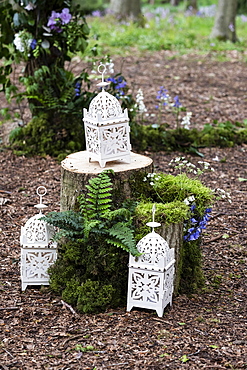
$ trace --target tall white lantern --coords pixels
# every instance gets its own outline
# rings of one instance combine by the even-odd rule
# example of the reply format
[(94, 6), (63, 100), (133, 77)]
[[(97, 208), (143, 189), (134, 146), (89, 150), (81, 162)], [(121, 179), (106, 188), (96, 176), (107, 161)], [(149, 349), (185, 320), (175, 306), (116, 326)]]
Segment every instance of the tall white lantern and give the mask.
[(46, 193), (46, 188), (42, 186), (37, 188), (37, 193), (40, 198), (40, 203), (34, 206), (39, 210), (39, 213), (32, 217), (26, 222), (25, 226), (21, 228), (20, 242), (21, 246), (21, 276), (22, 290), (24, 291), (28, 285), (49, 285), (49, 276), (47, 270), (55, 261), (57, 257), (57, 243), (51, 240), (55, 233), (55, 228), (44, 221), (39, 219), (43, 216), (42, 210), (48, 206), (42, 204), (42, 198)]
[(102, 87), (102, 91), (91, 101), (88, 112), (84, 107), (83, 114), (83, 118), (85, 130), (86, 146), (89, 161), (98, 161), (101, 167), (105, 167), (106, 162), (120, 160), (130, 163), (130, 151), (131, 151), (129, 122), (127, 108), (123, 111), (117, 98), (105, 91), (104, 87), (110, 84), (104, 81), (105, 66), (101, 63), (97, 70), (102, 74), (102, 81), (97, 85)]
[(153, 209), (153, 221), (146, 224), (152, 228), (152, 231), (140, 240), (137, 245), (137, 250), (143, 254), (139, 257), (129, 256), (129, 277), (128, 286), (127, 311), (130, 311), (133, 307), (137, 307), (156, 310), (159, 317), (163, 316), (164, 309), (168, 304), (172, 305), (172, 298), (174, 286), (175, 256), (175, 252), (174, 248), (170, 249), (168, 244), (159, 234), (154, 231), (154, 227), (160, 226), (159, 223), (154, 222), (155, 206)]

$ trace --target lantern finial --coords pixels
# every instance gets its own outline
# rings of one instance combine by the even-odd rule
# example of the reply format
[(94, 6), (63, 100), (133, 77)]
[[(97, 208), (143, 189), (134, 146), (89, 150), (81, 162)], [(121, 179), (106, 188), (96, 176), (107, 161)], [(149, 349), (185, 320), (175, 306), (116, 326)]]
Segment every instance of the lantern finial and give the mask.
[(152, 232), (154, 232), (154, 228), (157, 227), (161, 226), (161, 224), (157, 222), (155, 222), (155, 218), (156, 206), (157, 205), (153, 204), (152, 211), (152, 222), (147, 223), (146, 225), (152, 228)]
[(106, 67), (103, 63), (100, 63), (99, 67), (98, 65), (98, 72), (101, 73), (102, 79), (102, 81), (96, 85), (102, 87), (103, 91), (104, 89), (104, 87), (109, 85), (109, 82), (104, 81), (104, 75), (106, 71)]
[(42, 203), (42, 199), (45, 194), (46, 196), (47, 190), (44, 186), (39, 186), (36, 191), (37, 194), (40, 198), (40, 203), (34, 206), (35, 207), (40, 210), (41, 215), (42, 213), (42, 209), (45, 209), (47, 206), (46, 205)]

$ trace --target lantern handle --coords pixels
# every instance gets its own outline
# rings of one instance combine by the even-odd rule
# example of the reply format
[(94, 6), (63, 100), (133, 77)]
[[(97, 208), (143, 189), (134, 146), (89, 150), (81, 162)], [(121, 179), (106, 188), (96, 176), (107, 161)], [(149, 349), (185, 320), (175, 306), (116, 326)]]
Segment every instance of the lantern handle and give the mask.
[(98, 72), (102, 74), (102, 80), (101, 82), (97, 84), (97, 86), (102, 87), (102, 88), (104, 92), (104, 87), (109, 85), (111, 83), (104, 81), (104, 75), (106, 71), (106, 67), (105, 64), (101, 63), (100, 64), (98, 67)]
[(161, 224), (157, 222), (155, 222), (155, 218), (156, 206), (157, 205), (153, 204), (152, 211), (152, 222), (148, 222), (146, 225), (152, 228), (152, 232), (154, 232), (154, 228), (157, 227), (161, 226)]
[(106, 67), (105, 64), (101, 63), (100, 64), (98, 67), (98, 71), (102, 76), (102, 82), (104, 82), (104, 75), (106, 71)]
[[(36, 191), (37, 194), (40, 198), (40, 204), (42, 204), (42, 199), (45, 194), (46, 196), (47, 190), (44, 186), (39, 186)], [(40, 192), (43, 191), (42, 193)]]

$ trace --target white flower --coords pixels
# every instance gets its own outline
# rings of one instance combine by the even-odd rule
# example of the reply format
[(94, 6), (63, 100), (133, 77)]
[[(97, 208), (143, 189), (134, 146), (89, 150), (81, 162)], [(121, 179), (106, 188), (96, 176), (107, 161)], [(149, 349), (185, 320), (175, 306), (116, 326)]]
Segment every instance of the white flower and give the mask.
[(24, 52), (27, 48), (28, 50), (31, 44), (32, 40), (33, 39), (25, 39), (24, 36), (23, 32), (18, 32), (20, 33), (15, 34), (15, 37), (13, 42), (17, 50), (21, 51), (19, 52)]
[(192, 196), (190, 196), (184, 199), (184, 203), (187, 205), (190, 205), (194, 200), (195, 202), (195, 198), (192, 194)]
[(29, 11), (35, 9), (36, 7), (33, 3), (29, 2), (27, 6), (26, 5), (24, 9), (28, 10)]
[(108, 61), (110, 62), (105, 63), (106, 67), (107, 67), (110, 74), (114, 74), (114, 64), (112, 60)]
[(144, 98), (143, 93), (141, 89), (139, 89), (136, 96), (136, 103), (135, 107), (137, 108), (140, 113), (144, 113), (147, 112), (146, 106), (145, 106), (144, 102)]
[(186, 116), (184, 116), (182, 120), (181, 125), (185, 127), (184, 128), (189, 130), (189, 127), (191, 123), (190, 121), (192, 114), (192, 112), (188, 112), (187, 111)]

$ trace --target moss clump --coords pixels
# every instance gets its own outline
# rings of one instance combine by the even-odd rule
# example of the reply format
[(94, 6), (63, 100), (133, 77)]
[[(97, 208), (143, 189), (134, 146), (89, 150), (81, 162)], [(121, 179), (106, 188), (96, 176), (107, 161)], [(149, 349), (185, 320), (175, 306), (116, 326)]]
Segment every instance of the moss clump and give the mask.
[(142, 151), (147, 150), (157, 151), (161, 150), (170, 152), (171, 151), (184, 151), (198, 154), (198, 149), (201, 147), (213, 147), (217, 146), (222, 147), (231, 147), (237, 144), (247, 144), (247, 129), (245, 125), (237, 123), (233, 124), (229, 122), (221, 123), (216, 122), (214, 125), (206, 124), (202, 130), (193, 129), (188, 130), (184, 128), (168, 129), (166, 124), (157, 126), (132, 124), (131, 131), (131, 141), (136, 150), (140, 150)]
[(10, 138), (11, 144), (16, 154), (35, 155), (39, 155), (44, 156), (49, 155), (57, 158), (61, 161), (67, 155), (72, 152), (81, 150), (85, 148), (85, 142), (83, 126), (81, 118), (77, 115), (73, 115), (62, 113), (52, 112), (52, 114), (45, 114), (33, 118), (25, 127), (16, 129), (11, 133)]
[(175, 176), (168, 174), (159, 174), (159, 180), (155, 182), (153, 188), (154, 192), (153, 196), (154, 200), (158, 201), (162, 201), (164, 203), (172, 202), (175, 200), (183, 202), (187, 197), (194, 196), (197, 207), (197, 211), (201, 214), (204, 212), (205, 208), (209, 206), (212, 202), (213, 194), (212, 190), (202, 184), (199, 180), (190, 178), (186, 175), (182, 174)]
[[(156, 208), (155, 219), (159, 221), (162, 224), (169, 225), (173, 223), (175, 224), (180, 223), (187, 219), (189, 216), (189, 211), (188, 206), (184, 203), (180, 201), (175, 201), (168, 203), (156, 203)], [(150, 221), (150, 216), (152, 213), (153, 202), (149, 201), (150, 202), (141, 201), (137, 206), (135, 210), (135, 218), (137, 234), (136, 235), (136, 239), (139, 240), (146, 235), (150, 231), (150, 227), (146, 226), (146, 223)]]
[(86, 245), (82, 242), (69, 242), (62, 245), (59, 253), (59, 257), (55, 264), (49, 269), (50, 279), (50, 286), (52, 290), (61, 295), (64, 300), (75, 307), (81, 312), (86, 313), (100, 312), (104, 311), (109, 307), (117, 307), (125, 303), (127, 291), (127, 284), (128, 270), (127, 266), (128, 260), (128, 254), (117, 248), (106, 243), (105, 238), (98, 238), (93, 245)]

